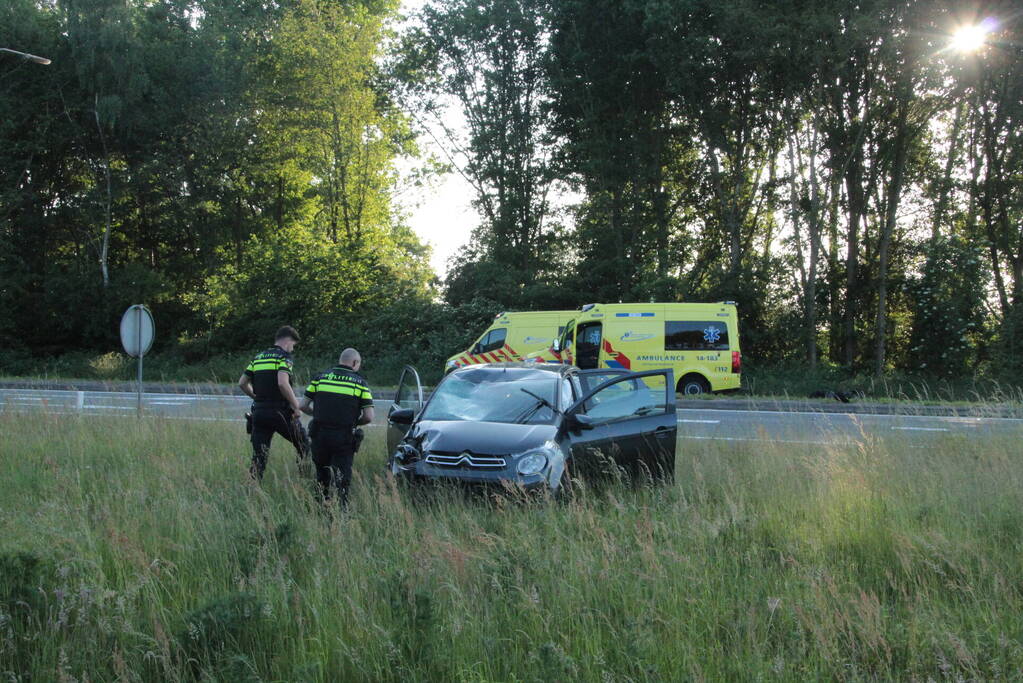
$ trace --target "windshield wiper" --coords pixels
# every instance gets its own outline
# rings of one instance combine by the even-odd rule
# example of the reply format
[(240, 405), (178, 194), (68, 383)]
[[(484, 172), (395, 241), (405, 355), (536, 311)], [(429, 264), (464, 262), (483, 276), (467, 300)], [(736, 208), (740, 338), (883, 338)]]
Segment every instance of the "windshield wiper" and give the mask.
[(521, 391), (535, 398), (537, 402), (532, 406), (526, 410), (520, 418), (516, 419), (516, 423), (524, 423), (529, 419), (542, 407), (547, 407), (556, 414), (561, 414), (550, 401), (524, 388), (520, 388)]

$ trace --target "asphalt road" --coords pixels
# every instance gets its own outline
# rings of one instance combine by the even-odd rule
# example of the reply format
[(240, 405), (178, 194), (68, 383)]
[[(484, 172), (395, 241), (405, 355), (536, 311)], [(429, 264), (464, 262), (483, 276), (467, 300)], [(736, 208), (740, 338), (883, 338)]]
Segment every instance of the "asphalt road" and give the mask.
[[(678, 411), (679, 437), (684, 440), (818, 444), (854, 443), (866, 437), (898, 437), (923, 447), (936, 438), (951, 435), (975, 438), (990, 436), (1023, 437), (1023, 419), (996, 417), (964, 417), (841, 413), (837, 412), (789, 412), (773, 410), (723, 410), (686, 407)], [(26, 413), (44, 411), (54, 414), (100, 415), (134, 417), (137, 409), (137, 394), (123, 392), (17, 389), (0, 389), (0, 411)], [(244, 396), (167, 393), (144, 393), (142, 398), (144, 415), (186, 421), (234, 422), (241, 429), (241, 418), (251, 402)], [(382, 426), (390, 400), (377, 401), (377, 427)]]

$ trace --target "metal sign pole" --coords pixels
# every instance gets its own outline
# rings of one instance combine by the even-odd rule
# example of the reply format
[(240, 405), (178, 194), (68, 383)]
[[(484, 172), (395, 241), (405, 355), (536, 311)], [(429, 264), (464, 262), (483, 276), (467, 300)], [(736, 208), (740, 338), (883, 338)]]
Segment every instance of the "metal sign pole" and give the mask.
[(138, 325), (137, 323), (138, 353), (138, 372), (137, 403), (137, 415), (140, 419), (142, 415), (142, 394), (143, 360), (142, 337), (142, 324), (143, 308), (140, 306), (136, 309)]
[[(142, 304), (137, 304), (129, 307), (122, 316), (120, 326), (120, 334), (122, 346), (129, 355), (138, 357), (137, 380), (137, 416), (142, 417), (143, 407), (142, 397), (143, 389), (143, 377), (144, 355), (151, 348), (155, 334), (155, 325), (150, 311)], [(132, 325), (136, 326), (132, 330)]]

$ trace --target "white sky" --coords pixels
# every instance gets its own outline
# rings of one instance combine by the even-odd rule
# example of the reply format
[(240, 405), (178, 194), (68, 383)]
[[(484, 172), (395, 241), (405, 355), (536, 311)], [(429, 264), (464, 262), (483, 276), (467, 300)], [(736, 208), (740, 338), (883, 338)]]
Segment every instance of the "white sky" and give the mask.
[[(456, 171), (436, 178), (429, 187), (408, 189), (393, 198), (408, 218), (408, 223), (418, 236), (432, 247), (431, 266), (442, 277), (446, 275), (447, 261), (462, 245), (468, 242), (471, 231), (479, 224), (479, 217), (471, 205), (473, 190)], [(420, 142), (426, 148), (426, 141)]]
[[(455, 171), (435, 179), (429, 187), (407, 189), (394, 199), (408, 217), (408, 223), (418, 236), (432, 247), (431, 266), (441, 277), (446, 275), (447, 261), (460, 247), (468, 242), (471, 232), (479, 223), (479, 217), (471, 205), (474, 194), (470, 185)], [(419, 141), (424, 154), (431, 154), (446, 162), (446, 157), (434, 142), (424, 137)], [(426, 0), (402, 0), (401, 8), (402, 14), (408, 14), (420, 8)]]

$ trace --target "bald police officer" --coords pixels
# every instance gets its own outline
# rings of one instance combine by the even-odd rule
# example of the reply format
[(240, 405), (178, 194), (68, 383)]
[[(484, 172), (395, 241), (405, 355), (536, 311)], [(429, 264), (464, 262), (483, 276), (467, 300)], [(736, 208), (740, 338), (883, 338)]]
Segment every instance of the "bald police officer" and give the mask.
[(255, 479), (260, 480), (265, 470), (271, 441), (275, 432), (293, 444), (299, 459), (304, 458), (308, 450), (308, 438), (301, 423), (299, 404), (291, 384), (291, 375), (293, 368), (292, 352), (300, 337), (292, 326), (283, 326), (276, 332), (274, 345), (257, 355), (246, 368), (238, 383), (241, 390), (253, 400), (251, 434), (253, 453), (250, 471)]
[(361, 367), (361, 355), (354, 348), (347, 348), (342, 352), (337, 365), (314, 378), (305, 391), (300, 407), (303, 412), (313, 416), (311, 427), (313, 461), (316, 467), (316, 475), (325, 499), (330, 499), (335, 488), (342, 506), (346, 505), (351, 481), (354, 456), (358, 446), (354, 430), (357, 426), (370, 423), (374, 417), (373, 399), (369, 387), (358, 371)]

